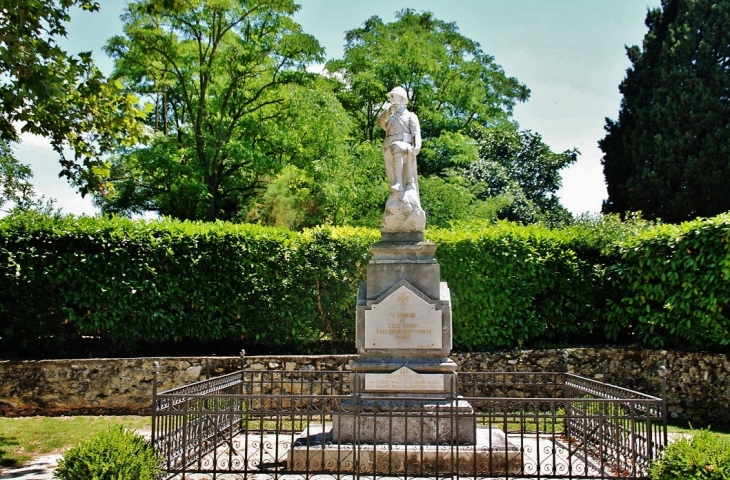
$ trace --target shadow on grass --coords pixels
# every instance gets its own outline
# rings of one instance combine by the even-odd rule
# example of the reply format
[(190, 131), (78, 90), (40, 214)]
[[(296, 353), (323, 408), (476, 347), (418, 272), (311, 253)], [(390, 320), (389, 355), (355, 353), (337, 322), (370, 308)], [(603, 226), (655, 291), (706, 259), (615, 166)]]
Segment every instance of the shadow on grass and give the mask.
[(12, 447), (16, 447), (19, 445), (18, 438), (10, 437), (0, 434), (0, 467), (16, 467), (21, 466), (18, 457), (11, 455), (15, 449)]

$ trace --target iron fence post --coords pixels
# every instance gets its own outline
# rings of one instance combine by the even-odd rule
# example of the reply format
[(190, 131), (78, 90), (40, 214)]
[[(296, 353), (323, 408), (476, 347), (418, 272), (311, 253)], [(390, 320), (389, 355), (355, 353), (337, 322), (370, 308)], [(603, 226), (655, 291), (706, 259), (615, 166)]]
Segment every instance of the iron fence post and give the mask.
[[(361, 472), (361, 446), (360, 442), (361, 428), (361, 402), (362, 398), (361, 385), (362, 378), (360, 372), (353, 372), (353, 380), (352, 384), (353, 388), (353, 448), (354, 472)], [(373, 470), (373, 477), (374, 479), (377, 471)]]
[(660, 379), (661, 397), (662, 403), (661, 407), (662, 411), (663, 435), (663, 446), (666, 446), (668, 442), (667, 423), (668, 418), (667, 405), (667, 385), (666, 378), (668, 374), (668, 370), (665, 365), (661, 365), (658, 370), (658, 372)]
[[(573, 403), (566, 399), (565, 410), (565, 418), (564, 429), (566, 437), (569, 442), (572, 435), (573, 411)], [(562, 355), (564, 370), (562, 377), (563, 381), (563, 397), (567, 399), (570, 398), (568, 382), (569, 366), (568, 367), (569, 355), (570, 355), (568, 350), (563, 350)]]
[(159, 366), (160, 366), (158, 361), (154, 361), (152, 364), (153, 381), (152, 384), (152, 404), (151, 419), (152, 423), (151, 428), (151, 441), (153, 448), (155, 447), (156, 437), (156, 426), (157, 400), (158, 380)]
[(240, 389), (239, 393), (242, 395), (244, 393), (245, 369), (245, 364), (244, 357), (246, 352), (245, 349), (241, 349), (239, 353), (240, 357), (240, 372), (241, 378), (240, 385)]

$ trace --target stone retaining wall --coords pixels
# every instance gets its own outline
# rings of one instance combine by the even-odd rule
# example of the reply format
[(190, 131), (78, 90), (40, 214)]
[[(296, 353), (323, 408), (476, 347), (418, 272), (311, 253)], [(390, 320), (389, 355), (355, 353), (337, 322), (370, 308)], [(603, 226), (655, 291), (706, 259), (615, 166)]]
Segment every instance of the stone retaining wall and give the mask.
[[(170, 358), (94, 359), (26, 361), (0, 361), (0, 416), (107, 414), (150, 414), (153, 361), (160, 361), (159, 387), (161, 391), (237, 370), (241, 364), (241, 357), (183, 357)], [(660, 397), (659, 365), (667, 366), (667, 395), (668, 409), (672, 418), (691, 421), (697, 428), (705, 424), (730, 426), (730, 361), (726, 355), (635, 349), (604, 349), (545, 350), (455, 354), (451, 357), (459, 364), (461, 371), (563, 371), (566, 367), (571, 372)], [(354, 355), (330, 356), (252, 356), (243, 358), (244, 368), (258, 370), (343, 370), (354, 359)]]

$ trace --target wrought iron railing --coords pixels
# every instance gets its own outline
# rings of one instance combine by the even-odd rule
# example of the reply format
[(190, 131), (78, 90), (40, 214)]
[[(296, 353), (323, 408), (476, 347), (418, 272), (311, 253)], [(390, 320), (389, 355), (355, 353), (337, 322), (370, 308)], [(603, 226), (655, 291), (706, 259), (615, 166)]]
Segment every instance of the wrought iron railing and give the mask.
[(224, 443), (232, 444), (234, 437), (242, 431), (242, 419), (244, 400), (241, 387), (242, 374), (233, 373), (157, 394), (155, 381), (153, 408), (152, 435), (157, 452), (165, 461), (164, 468), (171, 471), (188, 468), (194, 465), (201, 466), (210, 453), (214, 454), (219, 446)]
[(661, 399), (573, 375), (561, 373), (492, 372), (460, 373), (457, 378), (459, 397), (424, 395), (371, 395), (351, 391), (350, 385), (362, 385), (355, 373), (336, 371), (243, 371), (154, 395), (153, 444), (164, 462), (165, 478), (222, 479), (330, 478), (361, 476), (505, 478), (570, 479), (646, 478), (646, 468), (666, 443), (665, 411)]
[(566, 374), (565, 379), (565, 397), (581, 400), (569, 402), (566, 430), (566, 435), (576, 442), (576, 448), (582, 448), (585, 454), (591, 453), (595, 456), (606, 460), (617, 472), (635, 475), (645, 471), (651, 461), (666, 444), (667, 440), (666, 423), (662, 399), (630, 390), (574, 375)]

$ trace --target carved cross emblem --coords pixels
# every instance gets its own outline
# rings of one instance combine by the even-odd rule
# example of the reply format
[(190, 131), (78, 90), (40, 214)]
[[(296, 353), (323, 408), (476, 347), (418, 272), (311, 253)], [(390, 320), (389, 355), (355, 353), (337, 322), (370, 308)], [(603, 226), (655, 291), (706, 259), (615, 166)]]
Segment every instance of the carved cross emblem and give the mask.
[(397, 300), (401, 305), (405, 305), (408, 301), (409, 300), (409, 296), (403, 292), (401, 292), (397, 299)]

